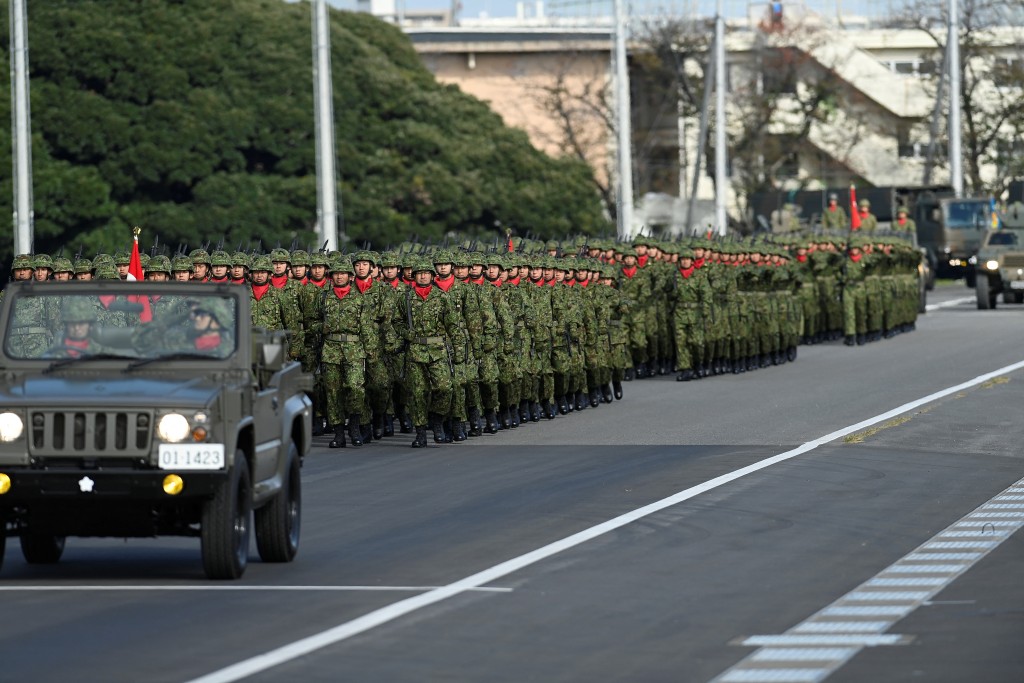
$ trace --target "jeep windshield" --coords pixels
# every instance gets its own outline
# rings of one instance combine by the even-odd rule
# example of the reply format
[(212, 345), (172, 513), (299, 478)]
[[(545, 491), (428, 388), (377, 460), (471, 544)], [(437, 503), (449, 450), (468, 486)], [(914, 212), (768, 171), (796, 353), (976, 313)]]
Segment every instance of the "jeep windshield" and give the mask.
[(85, 360), (126, 359), (136, 362), (158, 359), (187, 358), (221, 360), (235, 354), (238, 326), (236, 297), (215, 292), (196, 294), (196, 287), (176, 294), (172, 287), (148, 287), (143, 283), (114, 283), (98, 287), (85, 284), (58, 287), (47, 283), (9, 289), (7, 295), (11, 300), (3, 331), (3, 353), (12, 360), (53, 360), (52, 368), (69, 366)]
[(981, 229), (989, 227), (991, 222), (990, 207), (988, 200), (957, 200), (949, 202), (943, 205), (944, 217), (944, 223), (947, 228), (958, 229)]

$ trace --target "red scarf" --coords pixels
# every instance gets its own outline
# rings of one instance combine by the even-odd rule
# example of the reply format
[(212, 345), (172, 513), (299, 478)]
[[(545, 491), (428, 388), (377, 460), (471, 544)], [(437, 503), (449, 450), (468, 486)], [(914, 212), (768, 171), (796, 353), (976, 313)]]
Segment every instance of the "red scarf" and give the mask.
[(897, 224), (901, 226), (905, 226), (907, 222), (907, 221), (906, 217), (902, 217), (897, 219)]
[(850, 254), (850, 259), (855, 263), (859, 262), (864, 254)]
[(508, 279), (508, 284), (518, 286), (520, 283), (520, 277), (516, 276), (518, 277)]
[(796, 256), (796, 260), (801, 263), (803, 263), (807, 262), (808, 258), (807, 254), (802, 255), (798, 254)]
[(446, 293), (450, 290), (454, 283), (455, 279), (454, 275), (449, 275), (447, 278), (435, 277), (434, 282), (442, 291)]
[(73, 340), (65, 338), (64, 346), (68, 348), (68, 353), (70, 357), (77, 358), (81, 356), (81, 351), (84, 351), (88, 349), (89, 341), (88, 339), (78, 340)]
[(623, 273), (627, 278), (632, 279), (635, 275), (637, 271), (637, 265), (632, 267), (623, 267), (622, 270)]
[(343, 287), (333, 286), (333, 291), (338, 299), (343, 299), (350, 293), (351, 289), (351, 284), (350, 284)]
[(706, 262), (704, 258), (698, 258), (700, 259), (695, 259), (693, 263), (693, 267), (699, 269), (703, 267), (705, 263)]
[(305, 285), (309, 282), (309, 278), (308, 277), (304, 277), (300, 279), (296, 278), (292, 279), (299, 284), (304, 286)]
[(574, 286), (576, 284), (576, 280), (574, 279), (568, 279), (564, 281), (563, 280), (563, 284), (570, 287)]
[(239, 278), (237, 279), (233, 278), (230, 280), (230, 284), (241, 285), (247, 284), (247, 280), (244, 278)]
[(496, 287), (500, 287), (502, 285), (502, 281), (500, 277), (493, 280), (488, 280), (489, 283)]
[(389, 282), (387, 283), (391, 285), (393, 289), (397, 289), (398, 285), (402, 283), (401, 279), (396, 277), (395, 279), (387, 281)]
[(530, 278), (530, 282), (532, 282), (535, 286), (540, 287), (544, 287), (545, 283), (542, 277), (535, 280)]
[(110, 306), (116, 298), (116, 295), (101, 295), (98, 297), (104, 309), (109, 309)]
[(644, 268), (648, 261), (649, 255), (645, 254), (645, 255), (638, 256), (637, 264), (639, 268)]
[(558, 284), (556, 280), (553, 278), (550, 280), (546, 280), (545, 284), (550, 287), (554, 287)]
[(208, 282), (220, 284), (221, 283), (227, 283), (229, 280), (228, 276), (225, 275), (224, 277), (220, 278), (211, 277)]
[(289, 278), (287, 274), (279, 276), (273, 274), (270, 279), (271, 284), (277, 289), (280, 289), (285, 287)]
[(309, 280), (309, 284), (311, 284), (319, 288), (324, 288), (326, 284), (329, 280), (326, 278), (318, 281), (316, 280)]
[(356, 277), (355, 279), (355, 283), (361, 294), (365, 294), (366, 291), (372, 286), (373, 280), (369, 278), (363, 279)]
[(585, 288), (589, 285), (591, 281), (589, 280), (585, 280), (587, 281), (580, 282), (578, 283), (580, 287)]
[(832, 204), (830, 203), (828, 207), (829, 212), (834, 212), (838, 209), (836, 204)]
[(685, 280), (691, 277), (695, 270), (696, 266), (692, 266), (687, 269), (680, 268), (679, 271)]
[(421, 286), (417, 284), (413, 284), (413, 288), (415, 292), (419, 297), (425, 301), (428, 297), (432, 288), (432, 285)]
[(200, 351), (213, 351), (221, 344), (221, 338), (219, 333), (216, 334), (200, 336), (195, 339), (195, 348)]
[(485, 279), (482, 275), (478, 278), (474, 278), (470, 277), (469, 282), (477, 285), (481, 285), (484, 284)]
[(259, 302), (265, 294), (269, 291), (270, 287), (270, 282), (260, 285), (252, 284), (252, 290), (254, 298)]

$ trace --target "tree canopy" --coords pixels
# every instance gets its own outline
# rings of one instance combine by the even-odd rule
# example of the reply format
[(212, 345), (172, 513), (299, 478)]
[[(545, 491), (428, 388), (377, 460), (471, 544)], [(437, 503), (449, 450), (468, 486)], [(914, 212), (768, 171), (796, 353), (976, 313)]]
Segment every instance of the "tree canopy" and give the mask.
[[(29, 5), (29, 31), (36, 252), (119, 250), (130, 245), (132, 225), (142, 226), (144, 246), (157, 234), (163, 244), (237, 243), (313, 243), (316, 214), (316, 193), (310, 5), (279, 0), (34, 0)], [(437, 83), (400, 30), (365, 14), (331, 11), (331, 35), (338, 184), (346, 239), (380, 248), (416, 236), (437, 241), (450, 231), (487, 237), (507, 227), (545, 237), (609, 231), (589, 168), (578, 160), (550, 158), (532, 147), (525, 133), (508, 127), (483, 103), (452, 87)], [(3, 215), (12, 215), (11, 165), (0, 163), (0, 205)], [(0, 235), (0, 263), (9, 264), (12, 250), (11, 230)], [(0, 119), (10, 119), (10, 97), (0, 97)], [(0, 153), (10, 159), (11, 139), (3, 136)], [(9, 62), (9, 36), (0, 45)]]

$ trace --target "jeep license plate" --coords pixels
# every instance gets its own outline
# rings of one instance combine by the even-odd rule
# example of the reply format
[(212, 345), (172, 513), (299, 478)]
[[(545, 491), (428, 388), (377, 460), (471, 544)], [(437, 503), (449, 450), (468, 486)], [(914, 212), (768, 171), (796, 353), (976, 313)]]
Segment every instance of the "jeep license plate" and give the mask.
[(181, 470), (214, 470), (221, 469), (225, 466), (224, 444), (159, 444), (159, 465), (160, 469)]
[(1010, 288), (1013, 289), (1024, 289), (1024, 281), (1011, 281), (1010, 284)]

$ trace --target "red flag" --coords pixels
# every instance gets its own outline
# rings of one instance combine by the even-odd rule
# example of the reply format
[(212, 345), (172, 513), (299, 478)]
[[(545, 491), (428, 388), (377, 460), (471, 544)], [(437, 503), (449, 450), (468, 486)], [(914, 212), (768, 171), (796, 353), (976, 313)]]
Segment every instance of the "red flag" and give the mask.
[(511, 253), (515, 251), (515, 248), (511, 237), (509, 234), (508, 238), (508, 242), (507, 249), (508, 247), (508, 252)]
[(857, 231), (861, 226), (861, 221), (858, 209), (855, 188), (852, 184), (850, 190), (851, 221), (852, 229)]
[[(132, 251), (129, 264), (128, 280), (142, 281), (144, 277), (139, 251), (138, 240), (138, 236), (141, 231), (137, 226), (134, 230), (134, 235)], [(150, 305), (150, 301), (148, 296), (130, 296), (129, 300), (142, 304), (143, 308), (140, 314), (140, 322), (150, 322), (152, 319), (152, 311)]]

